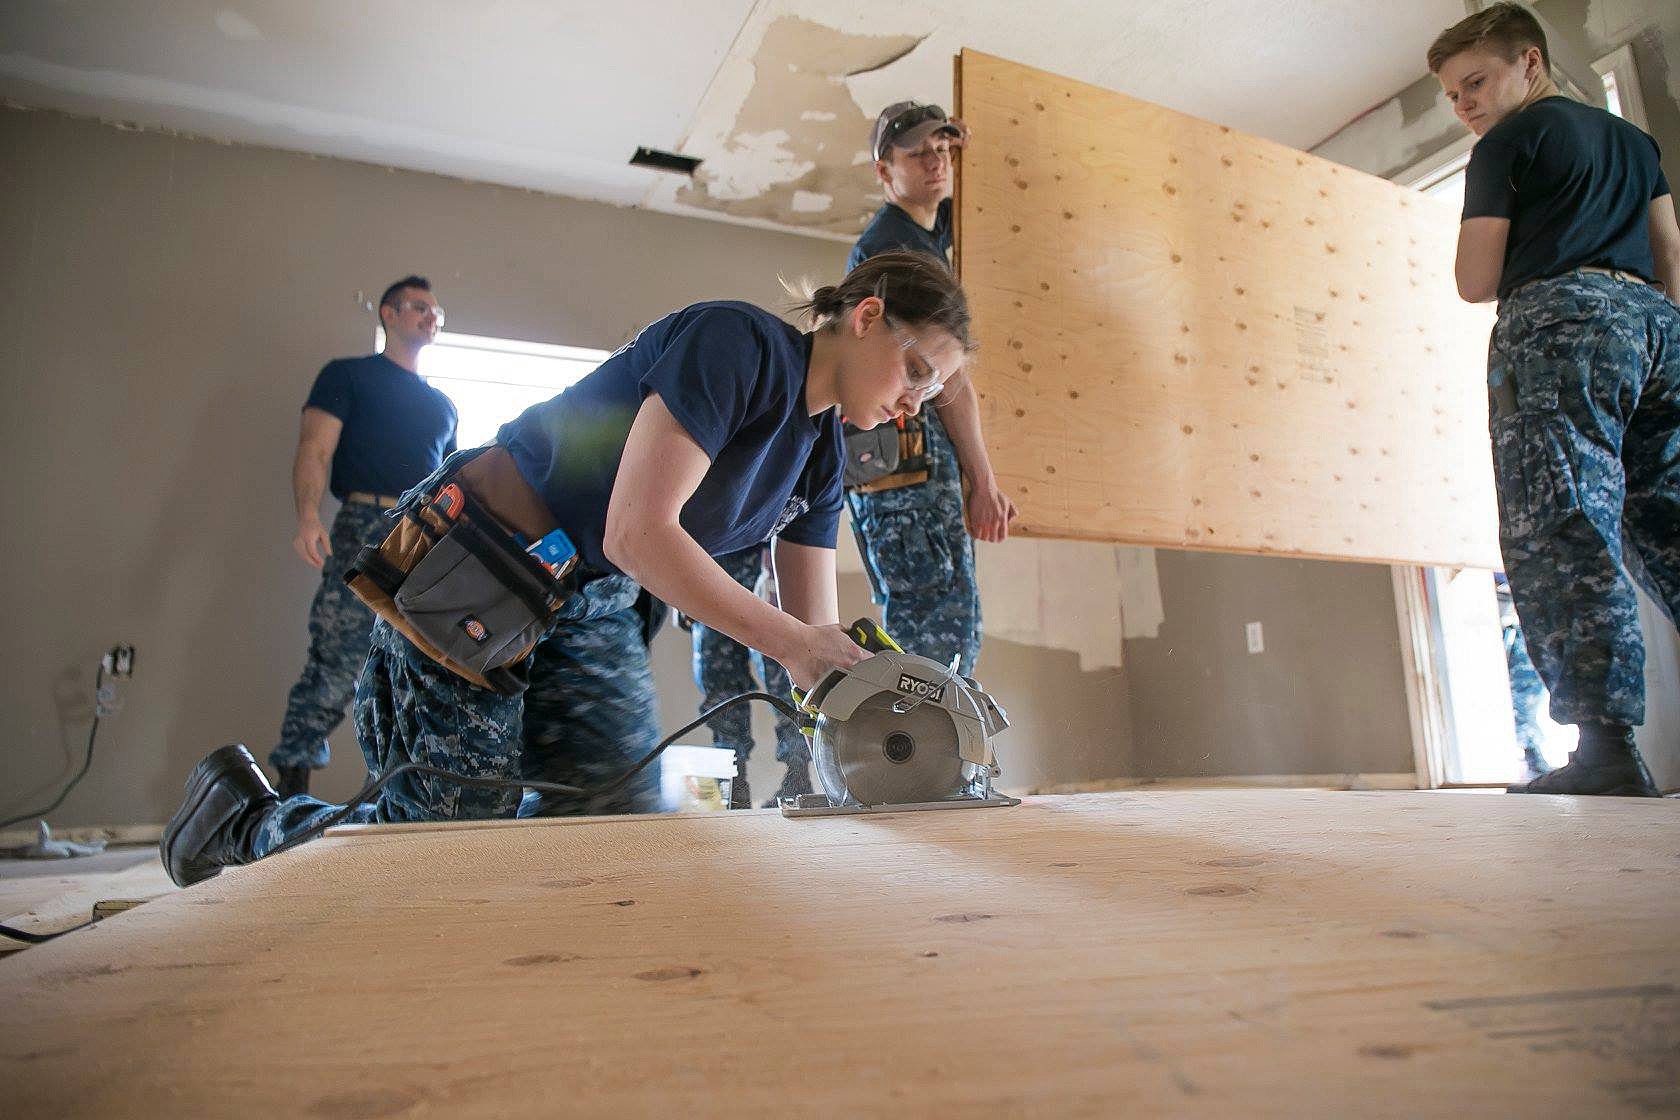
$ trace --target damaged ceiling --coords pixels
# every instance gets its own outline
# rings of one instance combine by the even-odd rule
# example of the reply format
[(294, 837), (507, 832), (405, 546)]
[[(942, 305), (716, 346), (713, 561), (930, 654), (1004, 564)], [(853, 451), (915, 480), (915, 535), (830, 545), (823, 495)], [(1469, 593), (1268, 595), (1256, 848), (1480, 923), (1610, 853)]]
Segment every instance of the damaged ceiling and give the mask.
[[(563, 0), (365, 0), (352, 6), (331, 0), (180, 0), (167, 4), (109, 0), (10, 0), (0, 7), (0, 95), (22, 104), (629, 205), (839, 238), (853, 236), (880, 200), (864, 148), (871, 119), (883, 105), (902, 98), (950, 102), (952, 54), (966, 46), (1105, 86), (1296, 147), (1309, 147), (1421, 75), (1423, 51), (1435, 32), (1464, 15), (1463, 0), (1421, 0), (1408, 6), (1329, 0), (1169, 0), (1148, 4), (1055, 0), (930, 0), (918, 5), (860, 0), (844, 7), (807, 0), (649, 0), (614, 6)], [(627, 165), (638, 144), (677, 151), (705, 160), (693, 181)]]

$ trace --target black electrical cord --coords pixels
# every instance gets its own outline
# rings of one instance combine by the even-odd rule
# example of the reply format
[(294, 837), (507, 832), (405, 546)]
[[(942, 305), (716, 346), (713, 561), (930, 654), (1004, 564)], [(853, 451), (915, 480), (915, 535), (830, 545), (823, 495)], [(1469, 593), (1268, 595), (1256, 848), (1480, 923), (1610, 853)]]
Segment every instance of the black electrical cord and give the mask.
[(85, 928), (95, 923), (91, 919), (63, 930), (43, 934), (35, 933), (0, 924), (0, 934), (32, 944), (37, 944), (46, 942), (68, 933)]
[[(370, 780), (341, 810), (273, 849), (267, 856), (276, 855), (315, 838), (349, 818), (362, 803), (368, 801), (389, 782), (406, 773), (419, 773), (447, 780), (469, 788), (492, 789), (527, 789), (542, 793), (553, 793), (576, 798), (595, 798), (614, 791), (628, 782), (678, 739), (731, 707), (755, 700), (765, 701), (797, 725), (809, 719), (809, 715), (782, 698), (763, 692), (741, 693), (718, 704), (662, 740), (644, 756), (613, 780), (593, 789), (561, 783), (523, 779), (489, 778), (465, 775), (421, 763), (403, 763)], [(0, 924), (0, 933), (33, 944), (43, 943), (94, 924), (91, 920), (67, 929), (45, 934), (36, 934)]]
[(84, 761), (80, 769), (52, 803), (43, 808), (31, 811), (0, 822), (0, 829), (28, 820), (42, 817), (58, 808), (89, 771), (93, 758), (95, 742), (100, 723), (101, 690), (104, 682), (104, 666), (101, 662), (96, 674), (94, 715), (87, 742)]
[(268, 856), (279, 854), (317, 837), (351, 817), (362, 803), (368, 801), (389, 782), (406, 773), (419, 773), (443, 779), (468, 788), (529, 790), (582, 799), (592, 799), (613, 792), (627, 783), (678, 739), (734, 706), (756, 700), (766, 702), (797, 725), (810, 719), (809, 715), (786, 700), (766, 692), (746, 692), (725, 700), (664, 738), (644, 756), (613, 780), (593, 789), (561, 783), (515, 778), (490, 778), (465, 775), (421, 763), (403, 763), (373, 778), (336, 813), (293, 837), (269, 852)]

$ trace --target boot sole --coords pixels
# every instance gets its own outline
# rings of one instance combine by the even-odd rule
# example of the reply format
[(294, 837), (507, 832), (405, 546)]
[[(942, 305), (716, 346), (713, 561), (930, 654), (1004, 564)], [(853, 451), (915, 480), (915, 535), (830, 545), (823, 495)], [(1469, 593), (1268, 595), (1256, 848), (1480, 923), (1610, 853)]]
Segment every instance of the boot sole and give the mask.
[(222, 871), (219, 865), (205, 875), (185, 882), (177, 876), (175, 859), (179, 838), (187, 821), (195, 816), (215, 787), (223, 769), (219, 764), (213, 765), (228, 752), (242, 764), (241, 754), (249, 755), (243, 748), (229, 745), (217, 749), (197, 765), (186, 786), (186, 796), (181, 806), (165, 826), (162, 846), (162, 861), (172, 881), (182, 888), (213, 878)]

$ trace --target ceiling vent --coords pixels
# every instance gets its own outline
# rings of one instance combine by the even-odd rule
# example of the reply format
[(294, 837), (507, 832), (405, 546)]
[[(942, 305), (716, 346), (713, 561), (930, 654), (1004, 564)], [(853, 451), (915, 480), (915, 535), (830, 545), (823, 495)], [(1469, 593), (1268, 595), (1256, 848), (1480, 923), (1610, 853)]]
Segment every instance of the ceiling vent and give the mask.
[(660, 150), (639, 146), (628, 162), (632, 165), (691, 177), (702, 161), (698, 158)]

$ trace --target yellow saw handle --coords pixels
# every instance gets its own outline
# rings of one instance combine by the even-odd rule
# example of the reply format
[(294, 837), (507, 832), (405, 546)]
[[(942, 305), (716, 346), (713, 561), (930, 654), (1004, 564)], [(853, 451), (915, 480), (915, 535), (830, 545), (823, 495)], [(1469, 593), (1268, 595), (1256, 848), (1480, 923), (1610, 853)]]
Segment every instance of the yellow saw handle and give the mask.
[(871, 653), (877, 653), (887, 651), (904, 652), (901, 646), (872, 618), (865, 617), (857, 620), (848, 628), (847, 633), (858, 646)]
[[(904, 652), (901, 646), (872, 618), (864, 617), (856, 620), (847, 630), (847, 634), (859, 647), (872, 654), (887, 651)], [(801, 723), (800, 730), (807, 737), (814, 736), (816, 709), (806, 703), (806, 694), (795, 688), (790, 689), (795, 703), (812, 718)]]

